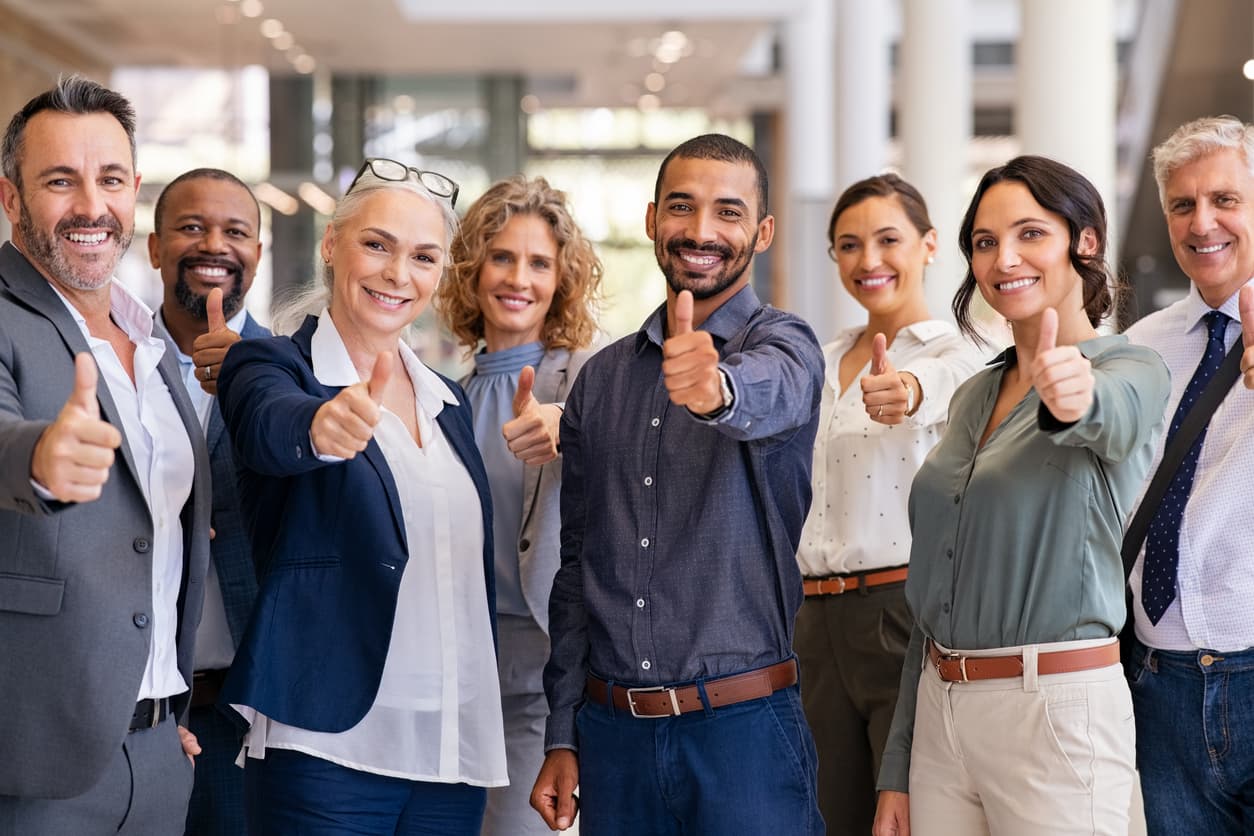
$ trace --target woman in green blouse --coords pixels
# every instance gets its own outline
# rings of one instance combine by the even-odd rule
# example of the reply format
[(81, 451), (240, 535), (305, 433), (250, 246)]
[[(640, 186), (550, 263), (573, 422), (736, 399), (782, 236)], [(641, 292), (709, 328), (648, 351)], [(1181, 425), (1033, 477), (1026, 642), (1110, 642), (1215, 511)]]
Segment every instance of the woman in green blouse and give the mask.
[(964, 218), (959, 240), (970, 268), (952, 306), (960, 328), (973, 334), (969, 305), (976, 290), (1013, 327), (1014, 345), (954, 393), (947, 432), (914, 478), (909, 507), (913, 539), (906, 593), (916, 620), (880, 778), (875, 836), (950, 834), (1126, 834), (1134, 765), (1134, 724), (1115, 638), (1125, 620), (1123, 571), (1119, 553), (1122, 525), (1138, 493), (1162, 422), (1169, 385), (1167, 370), (1158, 355), (1119, 336), (1099, 336), (1096, 326), (1112, 307), (1104, 206), (1093, 185), (1067, 165), (1026, 155), (986, 173)]

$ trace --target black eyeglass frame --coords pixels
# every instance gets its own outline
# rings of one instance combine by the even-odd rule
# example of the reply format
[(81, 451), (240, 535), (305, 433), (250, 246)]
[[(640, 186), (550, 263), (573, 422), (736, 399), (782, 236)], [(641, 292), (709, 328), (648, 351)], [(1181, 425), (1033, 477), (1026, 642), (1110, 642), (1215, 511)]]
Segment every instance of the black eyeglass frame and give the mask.
[[(413, 175), (420, 184), (437, 197), (447, 198), (454, 208), (459, 192), (459, 185), (452, 179), (438, 172), (420, 169), (389, 158), (374, 157), (366, 158), (346, 190), (345, 195), (351, 192), (364, 174), (368, 170), (380, 179), (391, 182), (403, 182)], [(375, 167), (375, 163), (385, 163), (395, 166), (404, 171), (403, 176), (391, 176)]]

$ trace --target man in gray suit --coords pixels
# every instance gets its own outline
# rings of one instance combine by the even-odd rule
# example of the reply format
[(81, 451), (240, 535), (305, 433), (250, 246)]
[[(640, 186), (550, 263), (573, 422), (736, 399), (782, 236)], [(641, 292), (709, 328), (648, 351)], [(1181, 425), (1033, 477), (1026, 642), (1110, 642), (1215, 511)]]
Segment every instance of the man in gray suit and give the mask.
[(0, 197), (15, 234), (0, 251), (0, 614), (0, 834), (168, 834), (180, 831), (192, 782), (194, 738), (174, 724), (187, 710), (192, 657), (208, 560), (209, 476), (202, 431), (150, 311), (111, 277), (132, 236), (139, 177), (135, 170), (133, 109), (123, 97), (93, 82), (72, 76), (29, 102), (10, 122), (0, 150)]
[(246, 728), (236, 714), (215, 704), (257, 596), (257, 582), (247, 533), (243, 522), (231, 446), (216, 399), (218, 369), (229, 347), (240, 339), (270, 335), (244, 309), (244, 299), (253, 282), (261, 253), (259, 205), (248, 186), (230, 173), (213, 167), (188, 170), (169, 183), (158, 197), (148, 248), (151, 265), (160, 271), (165, 295), (156, 317), (167, 333), (168, 347), (178, 361), (182, 379), (206, 433), (213, 483), (211, 563), (205, 589), (204, 613), (197, 636), (193, 695), (188, 725), (201, 746), (185, 831), (188, 836), (241, 836), (245, 831), (243, 770), (234, 764)]

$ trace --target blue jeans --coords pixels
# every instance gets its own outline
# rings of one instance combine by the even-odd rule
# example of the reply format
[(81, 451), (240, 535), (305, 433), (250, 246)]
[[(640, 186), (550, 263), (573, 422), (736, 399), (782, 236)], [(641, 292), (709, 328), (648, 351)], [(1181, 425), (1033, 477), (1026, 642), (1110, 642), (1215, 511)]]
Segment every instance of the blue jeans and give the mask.
[(1137, 642), (1131, 651), (1129, 675), (1136, 722), (1137, 752), (1149, 836), (1179, 836), (1183, 834), (1245, 834), (1254, 832), (1254, 649), (1228, 654), (1202, 650), (1188, 653), (1149, 649)]
[(247, 759), (245, 771), (245, 807), (251, 836), (344, 836), (349, 833), (364, 836), (478, 836), (486, 799), (486, 789), (462, 784), (448, 784), (414, 781), (359, 771), (292, 750), (267, 749), (264, 759)]
[(580, 778), (580, 831), (583, 836), (704, 836), (711, 834), (821, 836), (824, 830), (816, 799), (816, 752), (805, 720), (798, 688), (793, 685), (764, 698), (675, 717), (647, 719), (588, 701), (577, 714)]

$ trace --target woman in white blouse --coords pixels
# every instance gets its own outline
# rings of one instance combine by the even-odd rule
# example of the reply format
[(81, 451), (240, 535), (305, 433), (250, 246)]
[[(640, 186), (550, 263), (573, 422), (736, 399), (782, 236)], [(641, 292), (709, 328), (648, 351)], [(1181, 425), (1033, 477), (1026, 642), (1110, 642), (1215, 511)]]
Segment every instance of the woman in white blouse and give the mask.
[(379, 158), (367, 161), (339, 204), (320, 246), (326, 269), (320, 316), (307, 316), (295, 335), (236, 343), (222, 367), (218, 396), (240, 468), (242, 500), (261, 579), (260, 597), (220, 699), (249, 720), (244, 755), (247, 817), (253, 834), (478, 834), (488, 788), (506, 783), (506, 768), (494, 638), (494, 578), (490, 495), (465, 396), (458, 385), (423, 365), (401, 338), (427, 304), (446, 266), (457, 185), (440, 175)]
[(813, 499), (798, 552), (806, 596), (796, 622), (795, 649), (801, 665), (803, 701), (819, 754), (819, 801), (829, 834), (866, 834), (871, 830), (876, 804), (875, 779), (895, 706), (900, 674), (912, 623), (903, 591), (910, 545), (906, 500), (914, 474), (945, 429), (949, 399), (956, 387), (976, 370), (980, 357), (949, 322), (930, 318), (923, 289), (924, 267), (934, 259), (937, 237), (919, 191), (896, 175), (885, 174), (854, 183), (838, 198), (828, 226), (829, 254), (837, 264), (845, 290), (868, 311), (868, 324), (846, 330), (824, 348), (827, 367), (813, 467)]

